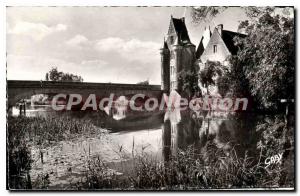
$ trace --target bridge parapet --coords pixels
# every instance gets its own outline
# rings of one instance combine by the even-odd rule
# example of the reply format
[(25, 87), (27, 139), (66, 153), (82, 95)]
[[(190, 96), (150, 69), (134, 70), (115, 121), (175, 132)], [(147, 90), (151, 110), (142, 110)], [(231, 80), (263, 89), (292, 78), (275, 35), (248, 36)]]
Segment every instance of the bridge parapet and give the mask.
[(34, 81), (12, 80), (7, 80), (7, 89), (8, 103), (9, 107), (16, 104), (19, 100), (27, 98), (27, 99), (36, 94), (61, 94), (59, 93), (68, 94), (80, 94), (87, 97), (90, 94), (95, 94), (101, 97), (108, 97), (112, 92), (115, 96), (139, 94), (143, 94), (149, 97), (153, 97), (160, 98), (163, 92), (160, 89), (160, 85), (150, 85), (130, 84), (108, 83), (96, 83), (74, 82), (66, 82), (44, 81)]
[(47, 81), (34, 81), (14, 80), (7, 80), (7, 87), (10, 88), (57, 88), (61, 87), (70, 88), (84, 88), (89, 87), (87, 88), (106, 89), (111, 89), (109, 88), (116, 89), (121, 89), (126, 88), (124, 89), (141, 90), (160, 90), (160, 85), (151, 85), (131, 84), (111, 83), (97, 83), (77, 82), (67, 82)]

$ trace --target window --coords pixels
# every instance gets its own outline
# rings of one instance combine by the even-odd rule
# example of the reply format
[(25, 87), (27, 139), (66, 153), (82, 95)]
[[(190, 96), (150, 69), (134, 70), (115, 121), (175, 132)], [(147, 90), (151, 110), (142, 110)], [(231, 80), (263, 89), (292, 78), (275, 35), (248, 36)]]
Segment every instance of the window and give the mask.
[(171, 91), (172, 90), (174, 89), (176, 84), (175, 81), (171, 81), (170, 83), (171, 87)]
[(216, 53), (217, 53), (217, 45), (213, 45), (213, 52)]
[(172, 66), (170, 68), (170, 74), (171, 76), (175, 76), (176, 74), (176, 67)]

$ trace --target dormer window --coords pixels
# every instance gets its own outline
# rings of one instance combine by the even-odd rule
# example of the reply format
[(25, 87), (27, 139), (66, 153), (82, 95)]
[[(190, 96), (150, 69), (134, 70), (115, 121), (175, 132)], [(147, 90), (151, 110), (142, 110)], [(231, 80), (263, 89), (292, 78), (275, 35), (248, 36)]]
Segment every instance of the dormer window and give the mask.
[(213, 45), (213, 52), (216, 53), (217, 53), (217, 45)]

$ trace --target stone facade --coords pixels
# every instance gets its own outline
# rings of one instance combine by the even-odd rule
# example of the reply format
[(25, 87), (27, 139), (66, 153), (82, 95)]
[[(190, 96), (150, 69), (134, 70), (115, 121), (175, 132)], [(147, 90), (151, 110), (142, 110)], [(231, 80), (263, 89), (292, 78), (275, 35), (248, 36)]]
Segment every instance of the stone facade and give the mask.
[[(205, 28), (199, 44), (196, 51), (195, 45), (191, 43), (185, 23), (185, 18), (174, 18), (171, 16), (168, 32), (161, 49), (161, 78), (162, 76), (161, 88), (166, 92), (170, 92), (174, 90), (180, 93), (181, 89), (181, 85), (178, 80), (179, 73), (183, 70), (190, 70), (194, 66), (198, 66), (200, 71), (203, 69), (207, 61), (219, 61), (222, 65), (227, 65), (227, 58), (237, 53), (238, 48), (234, 44), (234, 37), (245, 37), (245, 35), (238, 33), (224, 30), (222, 24), (218, 25), (214, 29), (212, 34), (209, 27)], [(217, 91), (215, 88), (211, 87), (215, 94)], [(204, 87), (200, 84), (199, 84), (200, 88)], [(207, 89), (202, 92), (207, 92)]]
[(222, 63), (224, 63), (224, 62), (231, 54), (223, 40), (221, 36), (220, 32), (221, 31), (216, 28), (215, 28), (209, 41), (203, 53), (200, 58), (202, 63), (204, 63), (208, 61), (218, 61)]
[(161, 90), (165, 91), (169, 91), (170, 87), (170, 51), (168, 49), (167, 44), (168, 43), (164, 42), (164, 46), (160, 49), (161, 59)]
[(195, 60), (195, 45), (191, 43), (188, 34), (184, 18), (176, 19), (171, 16), (169, 28), (166, 38), (161, 49), (161, 67), (162, 81), (161, 86), (163, 91), (170, 92), (174, 90), (181, 92), (180, 86), (181, 87), (178, 80), (179, 74), (182, 70), (190, 70), (194, 66)]

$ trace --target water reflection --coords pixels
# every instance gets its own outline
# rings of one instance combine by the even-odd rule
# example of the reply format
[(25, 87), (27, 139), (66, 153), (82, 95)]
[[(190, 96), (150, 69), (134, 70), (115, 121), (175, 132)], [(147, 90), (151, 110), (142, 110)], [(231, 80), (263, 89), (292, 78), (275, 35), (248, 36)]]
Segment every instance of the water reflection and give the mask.
[[(232, 116), (226, 114), (202, 112), (171, 110), (164, 113), (158, 112), (128, 112), (121, 106), (118, 108), (114, 108), (114, 115), (110, 115), (104, 112), (98, 111), (76, 111), (56, 112), (47, 106), (28, 106), (26, 109), (26, 116), (55, 116), (59, 117), (66, 115), (74, 119), (84, 119), (92, 123), (96, 126), (110, 130), (109, 134), (105, 135), (105, 138), (99, 135), (81, 135), (72, 140), (62, 141), (60, 143), (43, 150), (47, 151), (44, 156), (45, 163), (37, 162), (32, 168), (33, 178), (42, 171), (50, 173), (54, 169), (59, 168), (61, 172), (54, 178), (50, 181), (60, 184), (66, 183), (65, 177), (72, 178), (72, 175), (82, 175), (86, 159), (90, 157), (100, 157), (106, 162), (113, 163), (120, 162), (120, 154), (121, 150), (129, 155), (145, 152), (158, 160), (169, 161), (171, 156), (176, 156), (180, 149), (185, 150), (188, 146), (193, 145), (195, 153), (209, 153), (212, 151), (207, 149), (208, 144), (214, 143), (215, 147), (225, 151), (225, 155), (230, 149), (235, 148), (238, 157), (242, 157), (247, 150), (249, 156), (255, 157), (256, 153), (256, 145), (257, 141), (255, 127), (258, 117), (249, 114)], [(13, 111), (17, 116), (19, 113), (18, 108), (14, 108)], [(33, 150), (33, 158), (39, 155)], [(72, 168), (73, 173), (67, 172), (68, 168)], [(36, 152), (40, 150), (36, 145)]]
[[(47, 116), (47, 112), (53, 112), (50, 105), (34, 105), (26, 104), (25, 107), (26, 107), (26, 111), (25, 115), (28, 117), (33, 117), (40, 116), (45, 117)], [(15, 106), (11, 108), (11, 115), (14, 116), (19, 116), (20, 114), (20, 108), (17, 106)]]
[(220, 118), (220, 114), (198, 114), (192, 111), (169, 110), (165, 113), (164, 120), (162, 127), (162, 154), (165, 161), (169, 160), (171, 155), (175, 157), (178, 152), (178, 148), (184, 150), (187, 146), (194, 145), (196, 151), (203, 152), (203, 148), (207, 143), (208, 141), (212, 141), (216, 147), (223, 150), (227, 154), (234, 147), (237, 152), (237, 154), (242, 156), (246, 151), (254, 155), (256, 151), (256, 135), (254, 130), (255, 124), (255, 118), (248, 116), (250, 115), (244, 116), (240, 115), (239, 117), (233, 116), (227, 116), (227, 118)]
[[(238, 115), (233, 116), (226, 114), (202, 112), (185, 111), (181, 111), (177, 109), (166, 111), (164, 114), (160, 112), (128, 112), (124, 106), (123, 102), (126, 101), (126, 97), (120, 99), (113, 110), (113, 115), (109, 115), (104, 112), (96, 111), (81, 112), (79, 111), (72, 111), (56, 113), (47, 106), (27, 106), (26, 113), (27, 116), (54, 116), (67, 115), (73, 118), (80, 118), (89, 120), (95, 125), (109, 130), (118, 134), (110, 134), (112, 142), (118, 143), (118, 146), (128, 147), (129, 152), (132, 147), (134, 137), (135, 146), (152, 146), (149, 151), (153, 156), (160, 157), (166, 161), (170, 159), (170, 156), (176, 156), (179, 149), (186, 149), (187, 146), (193, 145), (197, 151), (202, 152), (208, 141), (212, 141), (217, 148), (222, 149), (226, 153), (234, 147), (238, 155), (243, 156), (246, 150), (254, 154), (256, 150), (256, 141), (255, 124), (257, 117), (249, 115)], [(18, 115), (19, 113), (18, 108), (13, 108), (13, 114)]]
[(183, 149), (186, 147), (199, 141), (199, 132), (202, 126), (202, 118), (195, 118), (194, 114), (190, 112), (182, 112), (177, 109), (173, 109), (175, 110), (170, 110), (166, 112), (164, 118), (164, 122), (162, 126), (162, 146), (163, 144), (162, 151), (163, 157), (165, 161), (169, 160), (170, 155), (176, 156), (178, 149)]
[(127, 106), (129, 101), (127, 100), (125, 96), (120, 96), (115, 102), (114, 100), (115, 106), (116, 107), (113, 107), (112, 113), (113, 111), (112, 117), (116, 120), (120, 120), (126, 118), (126, 112), (128, 107)]

